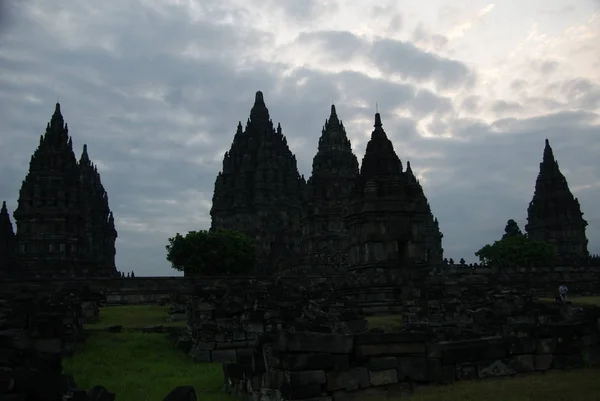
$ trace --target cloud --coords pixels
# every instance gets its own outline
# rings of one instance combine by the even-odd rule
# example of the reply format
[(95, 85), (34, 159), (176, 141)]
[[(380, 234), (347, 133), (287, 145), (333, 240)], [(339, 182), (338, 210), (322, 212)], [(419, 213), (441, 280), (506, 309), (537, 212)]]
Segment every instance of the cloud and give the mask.
[[(592, 249), (600, 253), (600, 216), (594, 207), (599, 201), (598, 76), (560, 67), (550, 81), (540, 70), (532, 70), (529, 58), (519, 59), (525, 73), (501, 72), (496, 79), (509, 89), (491, 88), (485, 68), (467, 57), (452, 59), (439, 53), (452, 45), (425, 30), (427, 13), (417, 6), (416, 17), (393, 6), (379, 9), (369, 6), (365, 12), (351, 4), (342, 10), (335, 1), (315, 3), (230, 1), (167, 2), (156, 0), (107, 1), (96, 3), (76, 2), (67, 9), (45, 0), (14, 1), (10, 21), (0, 37), (0, 119), (4, 125), (0, 140), (0, 200), (6, 199), (12, 211), (32, 153), (59, 98), (78, 155), (86, 142), (92, 159), (98, 164), (118, 228), (117, 262), (120, 269), (142, 275), (174, 274), (164, 259), (166, 239), (175, 233), (208, 227), (214, 179), (220, 169), (224, 152), (229, 150), (238, 122), (247, 120), (256, 90), (263, 90), (273, 121), (280, 122), (303, 175), (308, 177), (321, 130), (333, 102), (346, 127), (357, 157), (361, 160), (372, 129), (376, 102), (382, 115), (384, 127), (404, 164), (408, 159), (420, 179), (444, 233), (444, 247), (449, 258), (474, 260), (473, 251), (501, 236), (506, 219), (513, 218), (523, 225), (526, 208), (532, 194), (545, 137), (549, 137), (561, 166), (590, 223), (588, 231)], [(361, 16), (361, 21), (335, 19), (342, 13)], [(316, 29), (324, 21), (336, 21), (329, 31)]]

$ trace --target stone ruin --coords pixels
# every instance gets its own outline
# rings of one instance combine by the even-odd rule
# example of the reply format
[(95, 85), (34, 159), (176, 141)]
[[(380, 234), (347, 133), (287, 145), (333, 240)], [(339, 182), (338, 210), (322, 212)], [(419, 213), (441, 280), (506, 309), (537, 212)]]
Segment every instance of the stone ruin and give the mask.
[[(68, 285), (54, 291), (42, 291), (32, 292), (26, 289), (19, 294), (4, 292), (0, 294), (0, 401), (62, 401), (66, 400), (89, 401), (115, 401), (115, 395), (100, 385), (88, 391), (78, 388), (72, 376), (64, 374), (62, 368), (62, 358), (73, 354), (84, 339), (83, 323), (97, 318), (99, 305), (103, 300), (103, 295), (94, 292), (84, 286), (74, 287)], [(174, 389), (165, 399), (171, 401), (189, 400), (196, 399), (194, 389), (183, 386)]]
[(328, 284), (307, 288), (280, 280), (262, 281), (251, 279), (241, 279), (236, 282), (221, 282), (208, 287), (199, 287), (190, 298), (187, 313), (191, 337), (190, 354), (199, 362), (234, 362), (240, 356), (252, 351), (265, 335), (274, 335), (280, 331), (302, 331), (348, 333), (364, 331), (368, 327), (365, 318), (355, 311), (345, 308), (343, 303), (329, 302)]
[(511, 375), (528, 372), (600, 365), (600, 308), (577, 309), (569, 305), (562, 307), (540, 303), (532, 292), (497, 285), (465, 284), (423, 286), (418, 297), (397, 303), (395, 313), (404, 315), (404, 325), (398, 332), (384, 332), (380, 329), (369, 329), (364, 312), (373, 301), (359, 297), (360, 290), (328, 281), (287, 284), (285, 280), (266, 280), (238, 279), (197, 288), (188, 303), (189, 353), (198, 361), (223, 363), (226, 389), (234, 394), (261, 400), (357, 400), (369, 396), (399, 395), (410, 392), (415, 384), (450, 383), (459, 380)]

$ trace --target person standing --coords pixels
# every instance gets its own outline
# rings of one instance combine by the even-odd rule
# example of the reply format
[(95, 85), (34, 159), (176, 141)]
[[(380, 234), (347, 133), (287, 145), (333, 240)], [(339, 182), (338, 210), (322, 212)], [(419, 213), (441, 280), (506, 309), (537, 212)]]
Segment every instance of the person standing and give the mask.
[(566, 303), (567, 302), (568, 288), (565, 284), (563, 284), (558, 288), (559, 293), (562, 303)]

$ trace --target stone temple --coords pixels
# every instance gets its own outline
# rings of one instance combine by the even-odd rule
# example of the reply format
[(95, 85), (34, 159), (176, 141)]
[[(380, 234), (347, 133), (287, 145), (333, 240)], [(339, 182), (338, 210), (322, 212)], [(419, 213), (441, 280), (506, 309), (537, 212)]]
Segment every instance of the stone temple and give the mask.
[(38, 277), (98, 277), (118, 275), (115, 265), (115, 243), (117, 236), (112, 213), (109, 207), (107, 194), (101, 182), (99, 172), (90, 160), (85, 144), (80, 160), (76, 159), (69, 131), (61, 113), (60, 104), (57, 103), (54, 112), (44, 134), (40, 138), (39, 146), (31, 157), (29, 172), (22, 183), (18, 200), (18, 206), (13, 215), (16, 223), (15, 234), (5, 202), (0, 212), (0, 250), (11, 257), (3, 260), (3, 269), (11, 271), (11, 276)]
[(306, 184), (298, 172), (296, 159), (289, 149), (279, 125), (275, 131), (261, 92), (257, 92), (254, 106), (245, 129), (239, 124), (230, 151), (225, 153), (222, 170), (216, 180), (211, 212), (213, 229), (220, 228), (241, 230), (255, 239), (259, 251), (258, 272), (293, 271), (329, 273), (376, 268), (396, 269), (410, 266), (412, 271), (441, 265), (443, 257), (442, 238), (437, 221), (433, 216), (423, 189), (408, 164), (405, 171), (382, 127), (380, 114), (376, 114), (375, 127), (360, 170), (342, 122), (333, 106), (318, 143), (318, 151), (313, 161), (312, 175)]
[(284, 269), (292, 259), (297, 261), (300, 256), (300, 220), (305, 181), (298, 172), (296, 159), (290, 150), (280, 124), (275, 128), (264, 101), (262, 91), (257, 93), (245, 130), (240, 121), (231, 148), (224, 155), (223, 168), (216, 178), (212, 207), (210, 212), (212, 219), (211, 229), (229, 229), (241, 231), (256, 241), (257, 251), (257, 272), (267, 274)]
[(380, 114), (376, 113), (375, 118), (374, 130), (368, 143), (345, 220), (348, 232), (349, 269), (387, 268), (410, 267), (412, 271), (420, 271), (425, 275), (429, 274), (430, 267), (441, 265), (443, 256), (441, 245), (442, 236), (439, 231), (437, 221), (433, 218), (429, 205), (422, 188), (413, 173), (408, 162), (406, 172), (402, 168), (402, 164), (383, 128)]
[(358, 161), (353, 152), (342, 121), (338, 118), (335, 107), (332, 105), (330, 117), (325, 123), (318, 144), (318, 151), (313, 160), (312, 174), (308, 181), (305, 194), (301, 224), (302, 251), (303, 257), (302, 263), (307, 270), (328, 273), (333, 273), (345, 270), (347, 263), (347, 232), (344, 221), (348, 203), (354, 191), (355, 183), (359, 170)]
[(583, 218), (583, 214), (578, 200), (574, 197), (569, 188), (566, 179), (560, 170), (548, 140), (546, 139), (545, 146), (538, 176), (537, 176), (533, 198), (528, 207), (528, 221), (525, 227), (527, 234), (533, 239), (553, 244), (557, 248), (558, 262), (562, 264), (576, 263), (578, 261), (589, 257), (588, 248), (588, 242), (585, 231), (588, 224)]

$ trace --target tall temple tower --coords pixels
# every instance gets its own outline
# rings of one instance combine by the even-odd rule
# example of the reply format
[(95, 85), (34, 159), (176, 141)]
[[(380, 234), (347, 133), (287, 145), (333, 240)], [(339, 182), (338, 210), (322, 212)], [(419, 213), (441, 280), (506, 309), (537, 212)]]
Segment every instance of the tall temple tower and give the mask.
[(429, 249), (430, 235), (429, 223), (432, 218), (424, 195), (415, 179), (411, 181), (412, 171), (403, 172), (401, 162), (396, 153), (382, 126), (380, 114), (377, 112), (371, 138), (367, 145), (353, 197), (350, 203), (345, 221), (349, 234), (349, 269), (356, 271), (376, 270), (377, 274), (383, 276), (385, 270), (391, 276), (399, 276), (413, 280), (421, 279), (429, 273), (431, 252)]
[(583, 218), (579, 202), (572, 194), (555, 158), (548, 140), (546, 138), (543, 158), (537, 178), (533, 198), (528, 207), (528, 222), (525, 227), (528, 236), (535, 240), (551, 243), (556, 247), (559, 260), (559, 263), (568, 263), (577, 262), (583, 258), (589, 257), (585, 230), (588, 223)]
[[(58, 102), (50, 122), (47, 126), (45, 134), (41, 136), (39, 145), (31, 158), (29, 171), (21, 187), (17, 208), (14, 213), (17, 229), (16, 238), (16, 273), (30, 278), (52, 276), (85, 276), (90, 277), (117, 275), (114, 263), (114, 240), (117, 232), (110, 232), (110, 222), (107, 203), (98, 202), (98, 191), (105, 193), (99, 182), (99, 176), (90, 174), (86, 146), (82, 155), (83, 169), (76, 160), (71, 139), (60, 109)], [(96, 242), (105, 245), (105, 255), (112, 255), (112, 259), (94, 252)], [(98, 236), (97, 225), (105, 227), (106, 236)]]
[(102, 184), (101, 179), (96, 167), (90, 160), (87, 149), (87, 145), (84, 144), (82, 154), (79, 161), (80, 177), (81, 208), (86, 219), (84, 227), (87, 264), (93, 267), (95, 273), (101, 276), (111, 276), (115, 271), (115, 245), (117, 234), (114, 224), (114, 219), (108, 203), (108, 196)]
[(229, 229), (241, 231), (256, 241), (257, 261), (256, 272), (266, 274), (286, 269), (297, 263), (300, 256), (300, 237), (299, 223), (301, 211), (301, 204), (305, 183), (304, 178), (299, 175), (295, 156), (290, 151), (280, 125), (275, 129), (264, 101), (263, 94), (258, 91), (249, 118), (244, 131), (240, 121), (231, 148), (224, 156), (223, 168), (216, 178), (211, 214), (212, 220), (211, 229)]
[(353, 152), (343, 124), (339, 119), (334, 105), (332, 105), (330, 117), (326, 121), (319, 139), (318, 151), (313, 160), (312, 174), (307, 183), (303, 213), (301, 221), (302, 239), (302, 248), (305, 266), (312, 272), (331, 273), (345, 271), (347, 267), (347, 233), (344, 223), (346, 208), (354, 190), (355, 181), (359, 171), (357, 159)]
[(15, 236), (12, 223), (7, 209), (6, 202), (3, 202), (0, 211), (0, 276), (4, 272), (11, 271), (14, 265)]

